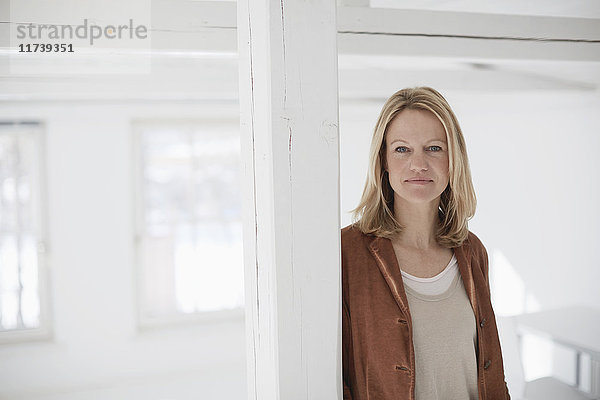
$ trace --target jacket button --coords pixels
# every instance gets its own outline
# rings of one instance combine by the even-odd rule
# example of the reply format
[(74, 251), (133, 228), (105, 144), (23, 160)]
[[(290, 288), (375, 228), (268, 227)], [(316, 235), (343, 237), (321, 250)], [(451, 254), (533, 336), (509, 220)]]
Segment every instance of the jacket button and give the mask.
[(483, 328), (485, 324), (486, 320), (487, 319), (483, 318), (480, 323), (480, 326)]
[(408, 371), (408, 368), (404, 366), (396, 365), (395, 368), (397, 370)]
[(407, 324), (407, 321), (401, 318), (398, 318), (397, 322), (403, 324)]
[(485, 363), (484, 365), (484, 369), (486, 369), (487, 370), (491, 364), (491, 360), (488, 359)]

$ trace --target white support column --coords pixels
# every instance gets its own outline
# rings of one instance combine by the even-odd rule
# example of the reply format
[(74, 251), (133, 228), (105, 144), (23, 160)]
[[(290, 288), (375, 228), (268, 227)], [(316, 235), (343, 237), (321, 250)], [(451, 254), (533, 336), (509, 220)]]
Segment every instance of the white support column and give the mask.
[(245, 252), (246, 312), (249, 400), (341, 399), (341, 348), (339, 225), (339, 170), (336, 23), (335, 2), (328, 0), (298, 1), (238, 0), (238, 41), (240, 64), (240, 96), (245, 204), (244, 244)]

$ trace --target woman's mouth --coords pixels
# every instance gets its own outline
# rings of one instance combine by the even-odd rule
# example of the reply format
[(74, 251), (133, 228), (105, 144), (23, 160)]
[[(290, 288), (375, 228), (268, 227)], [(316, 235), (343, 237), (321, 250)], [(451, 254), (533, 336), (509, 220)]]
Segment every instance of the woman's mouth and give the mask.
[(423, 185), (434, 182), (432, 180), (420, 179), (410, 179), (405, 181), (412, 184)]

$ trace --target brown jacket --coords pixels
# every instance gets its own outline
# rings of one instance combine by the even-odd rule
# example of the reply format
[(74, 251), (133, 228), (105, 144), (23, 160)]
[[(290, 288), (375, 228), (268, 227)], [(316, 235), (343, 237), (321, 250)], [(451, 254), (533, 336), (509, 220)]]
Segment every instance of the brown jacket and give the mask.
[[(415, 359), (412, 341), (412, 326), (407, 299), (398, 262), (390, 240), (385, 238), (364, 234), (351, 225), (342, 229), (341, 240), (342, 247), (343, 337), (343, 367), (344, 399), (363, 400), (414, 400), (415, 378)], [(461, 246), (454, 249), (462, 279), (473, 309), (477, 324), (478, 347), (477, 351), (479, 400), (505, 400), (510, 399), (504, 377), (503, 362), (494, 313), (490, 300), (487, 253), (482, 242), (470, 231), (468, 237)]]

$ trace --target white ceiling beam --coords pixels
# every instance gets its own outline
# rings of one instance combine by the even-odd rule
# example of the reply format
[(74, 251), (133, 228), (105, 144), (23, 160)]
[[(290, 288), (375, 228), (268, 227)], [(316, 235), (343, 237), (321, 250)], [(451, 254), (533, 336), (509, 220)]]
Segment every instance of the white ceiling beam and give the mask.
[(186, 32), (187, 31), (194, 31), (201, 28), (228, 29), (235, 29), (237, 25), (236, 12), (236, 2), (212, 1), (167, 0), (151, 0), (152, 14), (152, 28), (158, 31), (162, 30)]
[(152, 16), (151, 31), (152, 49), (156, 52), (179, 50), (191, 50), (215, 53), (237, 53), (237, 35), (236, 2), (173, 0), (152, 0)]
[(522, 40), (577, 41), (600, 41), (600, 20), (596, 19), (537, 16), (509, 15), (444, 11), (409, 10), (359, 7), (339, 7), (337, 28), (339, 33), (363, 33), (397, 35), (411, 35), (478, 38), (482, 37), (491, 39), (502, 38)]
[(340, 7), (338, 11), (338, 50), (340, 54), (427, 56), (487, 59), (600, 61), (600, 20), (596, 19), (487, 14), (439, 11), (406, 10), (354, 7)]
[[(475, 38), (502, 38), (522, 40), (567, 41), (600, 41), (600, 20), (591, 18), (580, 18), (512, 15), (443, 11), (387, 9), (367, 7), (369, 0), (338, 0), (343, 5), (337, 8), (337, 29), (339, 33), (437, 36)], [(152, 32), (201, 32), (205, 29), (236, 29), (236, 2), (163, 0), (152, 0)], [(353, 3), (359, 6), (348, 6)]]
[(152, 28), (151, 31), (151, 38), (152, 42), (151, 46), (153, 54), (169, 53), (176, 51), (222, 54), (226, 55), (233, 54), (237, 54), (237, 30), (234, 28), (196, 28), (186, 32), (171, 30), (161, 30)]
[[(341, 6), (337, 12), (338, 48), (339, 54), (426, 56), (453, 57), (483, 59), (545, 60), (600, 61), (600, 20), (596, 19), (509, 15), (440, 11), (386, 9), (361, 6)], [(172, 49), (235, 53), (237, 49), (235, 37), (235, 2), (190, 2), (155, 0), (153, 4), (152, 33), (152, 48), (157, 51)]]

